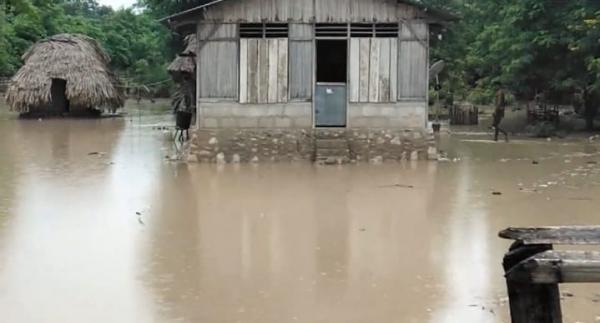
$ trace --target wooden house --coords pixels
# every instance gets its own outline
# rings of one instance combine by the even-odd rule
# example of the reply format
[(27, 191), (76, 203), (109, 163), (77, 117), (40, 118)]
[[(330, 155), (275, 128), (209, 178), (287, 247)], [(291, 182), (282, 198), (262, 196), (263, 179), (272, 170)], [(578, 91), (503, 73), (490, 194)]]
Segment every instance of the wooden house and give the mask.
[[(314, 135), (323, 127), (346, 138), (350, 130), (372, 131), (378, 129), (417, 131), (424, 135), (427, 123), (428, 109), (429, 29), (431, 24), (441, 24), (454, 18), (449, 14), (408, 1), (393, 0), (218, 0), (211, 1), (164, 19), (175, 29), (194, 31), (198, 37), (197, 60), (197, 122), (200, 132), (211, 130), (211, 135), (216, 136), (219, 129), (251, 129), (256, 132), (274, 130), (286, 130), (290, 133), (302, 129)], [(226, 153), (213, 148), (213, 153)]]

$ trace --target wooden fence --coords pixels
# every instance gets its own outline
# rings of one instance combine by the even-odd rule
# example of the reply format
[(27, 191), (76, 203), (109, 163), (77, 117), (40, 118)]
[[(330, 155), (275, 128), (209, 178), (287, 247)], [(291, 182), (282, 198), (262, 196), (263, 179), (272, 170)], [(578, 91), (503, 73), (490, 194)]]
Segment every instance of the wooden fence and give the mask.
[(479, 117), (479, 112), (478, 107), (471, 105), (455, 105), (449, 108), (450, 121), (451, 125), (478, 125)]

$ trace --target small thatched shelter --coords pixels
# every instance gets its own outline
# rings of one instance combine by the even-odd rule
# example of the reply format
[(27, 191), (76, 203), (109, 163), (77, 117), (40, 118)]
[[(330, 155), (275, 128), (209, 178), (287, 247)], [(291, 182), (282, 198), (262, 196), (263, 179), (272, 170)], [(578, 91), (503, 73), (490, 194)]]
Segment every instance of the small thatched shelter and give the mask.
[(196, 66), (196, 55), (198, 44), (196, 34), (189, 34), (185, 39), (186, 49), (181, 53), (177, 57), (169, 66), (168, 69), (169, 72), (176, 81), (180, 80), (187, 76), (195, 78)]
[(109, 67), (110, 57), (94, 39), (83, 35), (73, 34), (59, 34), (40, 41), (34, 45), (23, 55), (24, 65), (11, 80), (6, 97), (11, 110), (18, 112), (49, 115), (78, 114), (94, 111), (98, 108), (110, 108), (114, 110), (124, 105), (124, 96), (118, 80)]
[(173, 105), (177, 111), (183, 106), (195, 112), (196, 100), (196, 55), (199, 45), (196, 34), (190, 34), (185, 39), (186, 48), (183, 52), (179, 54), (175, 60), (168, 66), (168, 71), (176, 83), (177, 88), (173, 96)]

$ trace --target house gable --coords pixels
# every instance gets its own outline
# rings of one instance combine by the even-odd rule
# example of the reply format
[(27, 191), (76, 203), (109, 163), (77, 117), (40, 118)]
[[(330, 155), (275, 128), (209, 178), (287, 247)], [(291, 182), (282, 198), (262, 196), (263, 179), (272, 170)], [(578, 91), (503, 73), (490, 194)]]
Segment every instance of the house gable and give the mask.
[(237, 23), (242, 22), (292, 22), (301, 23), (324, 22), (337, 23), (360, 22), (395, 22), (412, 19), (426, 20), (432, 23), (451, 18), (451, 14), (445, 14), (438, 10), (432, 10), (406, 0), (217, 0), (209, 1), (196, 7), (162, 19), (175, 27), (196, 22), (200, 19), (206, 22)]

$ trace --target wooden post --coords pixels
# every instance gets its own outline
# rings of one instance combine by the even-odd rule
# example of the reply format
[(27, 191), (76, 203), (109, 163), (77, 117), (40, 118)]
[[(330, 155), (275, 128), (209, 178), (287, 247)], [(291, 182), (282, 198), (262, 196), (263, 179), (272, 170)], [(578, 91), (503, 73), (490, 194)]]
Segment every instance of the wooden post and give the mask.
[[(562, 318), (559, 289), (558, 284), (535, 284), (520, 282), (510, 279), (507, 274), (507, 284), (510, 303), (510, 307), (512, 323), (562, 323)], [(525, 245), (520, 242), (516, 242), (512, 246), (509, 252), (505, 255), (503, 263), (505, 272), (508, 273), (516, 266), (523, 261), (539, 253), (554, 249), (551, 245), (547, 244), (533, 245)]]

